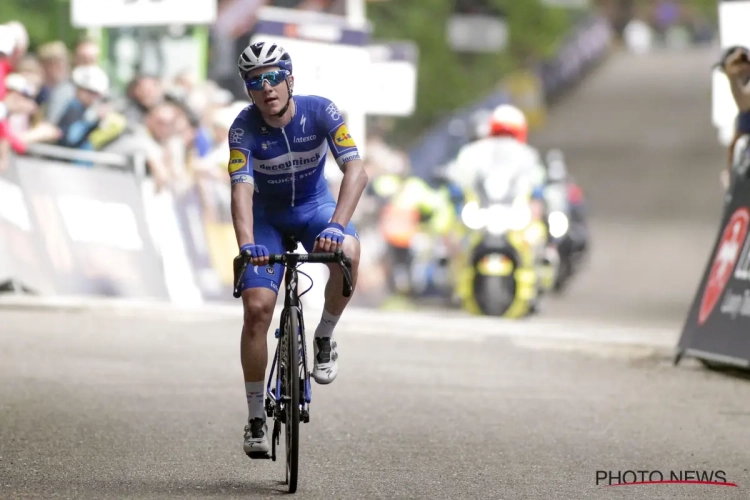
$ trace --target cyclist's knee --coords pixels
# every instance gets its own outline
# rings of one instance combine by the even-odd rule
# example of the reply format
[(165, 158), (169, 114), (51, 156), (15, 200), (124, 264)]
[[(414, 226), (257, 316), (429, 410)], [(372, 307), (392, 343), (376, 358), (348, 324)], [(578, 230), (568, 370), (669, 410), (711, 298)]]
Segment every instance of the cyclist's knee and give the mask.
[(242, 295), (244, 310), (244, 323), (248, 332), (252, 333), (256, 331), (261, 332), (266, 332), (270, 323), (272, 318), (277, 297), (275, 292), (266, 288), (252, 288), (244, 291)]
[[(357, 271), (360, 259), (360, 245), (358, 240), (351, 236), (347, 235), (342, 244), (341, 248), (344, 253), (351, 261), (353, 271)], [(340, 274), (341, 272), (339, 264), (326, 264), (331, 272), (331, 273)]]
[(347, 235), (344, 240), (342, 245), (342, 249), (345, 255), (351, 259), (352, 265), (352, 269), (356, 270), (358, 267), (360, 259), (360, 245), (359, 240), (351, 236)]

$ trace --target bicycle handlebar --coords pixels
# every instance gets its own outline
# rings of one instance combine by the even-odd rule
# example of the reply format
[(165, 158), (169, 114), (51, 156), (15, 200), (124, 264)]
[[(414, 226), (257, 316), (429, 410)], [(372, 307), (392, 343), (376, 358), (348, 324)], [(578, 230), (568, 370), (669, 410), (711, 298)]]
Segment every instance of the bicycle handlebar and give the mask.
[[(295, 253), (273, 254), (269, 255), (269, 265), (280, 264), (287, 266), (293, 266), (299, 263), (339, 263), (343, 273), (343, 297), (350, 297), (353, 291), (353, 286), (351, 272), (351, 259), (344, 254), (342, 250), (337, 250), (336, 252), (330, 253), (323, 253), (301, 254)], [(241, 254), (234, 258), (234, 269), (235, 283), (233, 293), (233, 297), (238, 298), (241, 296), (240, 287), (243, 276), (250, 262), (248, 257)]]

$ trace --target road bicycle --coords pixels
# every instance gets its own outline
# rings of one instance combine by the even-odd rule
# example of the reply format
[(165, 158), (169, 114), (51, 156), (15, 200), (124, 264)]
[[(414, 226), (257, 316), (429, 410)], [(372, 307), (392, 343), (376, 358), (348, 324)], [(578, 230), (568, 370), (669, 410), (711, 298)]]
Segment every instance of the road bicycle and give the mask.
[[(337, 263), (341, 266), (344, 281), (343, 295), (348, 298), (352, 292), (351, 261), (340, 249), (333, 253), (294, 254), (298, 243), (295, 237), (287, 236), (283, 238), (286, 253), (269, 255), (269, 265), (282, 264), (285, 269), (285, 297), (279, 325), (275, 335), (278, 340), (266, 389), (265, 409), (268, 417), (274, 419), (271, 440), (271, 453), (247, 453), (251, 459), (270, 459), (276, 462), (276, 448), (280, 441), (281, 425), (285, 426), (286, 480), (291, 494), (297, 491), (299, 458), (299, 422), (308, 423), (310, 418), (311, 386), (311, 373), (308, 367), (302, 305), (299, 298), (313, 288), (312, 278), (296, 268), (302, 263)], [(239, 299), (241, 282), (250, 262), (248, 256), (240, 255), (234, 259), (234, 274), (235, 278), (234, 297)], [(298, 274), (306, 275), (311, 282), (310, 288), (298, 295)]]

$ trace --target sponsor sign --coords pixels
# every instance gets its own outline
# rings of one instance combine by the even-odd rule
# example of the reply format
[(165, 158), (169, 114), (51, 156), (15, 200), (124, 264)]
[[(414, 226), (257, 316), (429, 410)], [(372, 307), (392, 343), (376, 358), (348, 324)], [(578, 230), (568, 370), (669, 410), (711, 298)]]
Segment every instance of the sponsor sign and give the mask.
[[(34, 259), (42, 267), (47, 263), (46, 274), (49, 278), (51, 292), (64, 295), (77, 294), (148, 298), (167, 298), (161, 264), (149, 237), (139, 186), (133, 174), (108, 169), (84, 168), (70, 164), (27, 157), (16, 157), (13, 163), (27, 205), (31, 232), (35, 233), (33, 245), (37, 252)], [(20, 230), (10, 234), (18, 246), (23, 244)], [(18, 277), (23, 283), (34, 279), (27, 275)]]
[(741, 179), (735, 184), (732, 194), (732, 201), (727, 208), (714, 246), (683, 329), (678, 345), (678, 351), (699, 357), (717, 359), (750, 367), (750, 340), (745, 333), (750, 330), (750, 179)]
[(0, 173), (0, 285), (8, 281), (13, 280), (32, 290), (44, 293), (53, 293), (55, 288), (53, 271), (32, 217), (27, 197), (21, 187), (14, 164), (10, 168)]
[(273, 158), (265, 159), (254, 158), (254, 168), (256, 172), (268, 175), (277, 175), (288, 174), (305, 170), (312, 169), (320, 165), (321, 161), (325, 156), (327, 149), (327, 143), (323, 142), (316, 150), (305, 152), (301, 152), (293, 151)]
[(183, 0), (71, 0), (70, 4), (72, 25), (78, 28), (117, 27), (128, 27), (146, 25), (206, 25), (211, 24), (216, 20), (218, 0), (191, 0), (187, 2)]

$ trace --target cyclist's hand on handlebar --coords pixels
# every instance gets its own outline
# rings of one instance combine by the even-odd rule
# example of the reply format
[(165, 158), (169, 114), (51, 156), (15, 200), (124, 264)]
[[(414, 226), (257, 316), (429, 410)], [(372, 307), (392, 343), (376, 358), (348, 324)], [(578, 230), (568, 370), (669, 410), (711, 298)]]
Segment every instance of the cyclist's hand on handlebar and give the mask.
[(268, 264), (269, 260), (269, 253), (267, 247), (262, 245), (246, 244), (240, 248), (240, 254), (248, 258), (250, 263), (253, 265), (263, 266)]
[(334, 252), (342, 246), (344, 239), (344, 227), (338, 223), (330, 222), (326, 228), (320, 233), (316, 239), (313, 252), (324, 252), (322, 253)]

